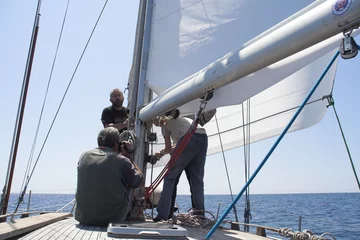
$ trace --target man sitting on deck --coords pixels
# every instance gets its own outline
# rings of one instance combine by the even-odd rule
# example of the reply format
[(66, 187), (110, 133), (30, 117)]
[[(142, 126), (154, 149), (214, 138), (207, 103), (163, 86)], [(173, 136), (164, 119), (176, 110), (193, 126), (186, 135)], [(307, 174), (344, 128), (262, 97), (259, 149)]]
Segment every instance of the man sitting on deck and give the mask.
[[(127, 213), (128, 199), (130, 189), (139, 187), (144, 178), (139, 168), (132, 159), (132, 154), (129, 154), (127, 150), (132, 148), (130, 142), (123, 142), (119, 143), (120, 138), (118, 130), (113, 127), (108, 127), (101, 130), (97, 139), (99, 148), (94, 149), (86, 152), (82, 155), (78, 164), (78, 168), (76, 200), (77, 203), (75, 215), (75, 219), (83, 224), (96, 225), (103, 226), (108, 225), (110, 221), (123, 221)], [(119, 145), (121, 145), (120, 154), (118, 153)]]

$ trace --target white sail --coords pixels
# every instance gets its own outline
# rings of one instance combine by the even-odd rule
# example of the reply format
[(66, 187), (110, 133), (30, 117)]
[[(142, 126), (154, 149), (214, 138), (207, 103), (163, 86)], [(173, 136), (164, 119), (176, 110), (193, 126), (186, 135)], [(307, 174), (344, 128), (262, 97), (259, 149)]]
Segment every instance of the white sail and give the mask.
[[(146, 80), (149, 86), (156, 94), (160, 94), (169, 88), (235, 49), (247, 46), (251, 40), (255, 41), (267, 33), (288, 22), (315, 6), (325, 1), (306, 0), (298, 1), (234, 0), (221, 1), (205, 0), (201, 1), (189, 0), (174, 1), (156, 0), (153, 9), (149, 57)], [(257, 141), (277, 135), (281, 132), (325, 68), (334, 54), (339, 45), (342, 34), (336, 36), (269, 66), (215, 91), (213, 99), (207, 105), (208, 109), (218, 108), (217, 116), (219, 127), (219, 132), (214, 119), (206, 125), (209, 138), (209, 145), (208, 154), (213, 154), (221, 151), (219, 133), (222, 138), (224, 150), (240, 147), (244, 144), (242, 122), (242, 108), (241, 103), (251, 97), (250, 120), (251, 124), (250, 137), (251, 142)], [(331, 93), (336, 70), (337, 61), (332, 67), (309, 102), (317, 101), (308, 105), (293, 125), (290, 131), (300, 130), (311, 126), (319, 122), (325, 114), (327, 102), (319, 100), (324, 96)], [(196, 112), (199, 107), (199, 101), (195, 100), (180, 107), (182, 115)], [(158, 131), (158, 144), (162, 144), (162, 137)], [(292, 18), (286, 19), (296, 13)]]

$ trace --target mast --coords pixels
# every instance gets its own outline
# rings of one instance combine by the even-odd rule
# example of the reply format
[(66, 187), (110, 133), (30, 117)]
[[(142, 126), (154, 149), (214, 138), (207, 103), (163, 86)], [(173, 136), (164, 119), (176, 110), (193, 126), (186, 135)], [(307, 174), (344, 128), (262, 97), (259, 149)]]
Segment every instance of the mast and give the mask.
[[(10, 153), (8, 168), (2, 195), (1, 197), (0, 210), (0, 215), (4, 215), (7, 213), (7, 209), (9, 200), (16, 160), (19, 142), (22, 125), (23, 118), (30, 79), (32, 67), (39, 26), (41, 0), (38, 0), (37, 10), (36, 11), (31, 41), (30, 43), (27, 61), (25, 69), (22, 88), (20, 96), (17, 116), (14, 131), (12, 145)], [(6, 222), (6, 217), (0, 219), (0, 222)]]
[(145, 145), (145, 122), (141, 121), (139, 117), (139, 112), (142, 107), (149, 102), (150, 98), (150, 90), (146, 83), (146, 76), (148, 60), (149, 52), (150, 33), (151, 27), (152, 14), (153, 0), (147, 0), (146, 7), (146, 14), (143, 38), (141, 59), (141, 63), (139, 71), (139, 76), (137, 98), (136, 109), (136, 113), (135, 132), (138, 137), (140, 141), (135, 156), (136, 162), (142, 171), (144, 170), (144, 159), (146, 152)]
[[(139, 57), (135, 60), (133, 81), (133, 87), (130, 89), (131, 93), (130, 105), (131, 117), (135, 115), (135, 133), (139, 140), (139, 144), (135, 152), (134, 160), (146, 178), (146, 164), (145, 159), (148, 154), (148, 149), (147, 134), (149, 129), (145, 122), (142, 122), (139, 117), (139, 111), (143, 106), (151, 101), (152, 93), (146, 83), (146, 75), (149, 52), (149, 47), (151, 27), (152, 14), (153, 0), (140, 0), (139, 12), (137, 33), (136, 40), (135, 51), (138, 50), (138, 52), (134, 53), (134, 57)], [(132, 219), (137, 219), (139, 214), (139, 203), (132, 207), (131, 216)], [(144, 189), (135, 189), (133, 197), (141, 202), (141, 195)]]
[(145, 20), (146, 4), (146, 0), (140, 0), (139, 3), (138, 17), (136, 30), (135, 41), (133, 56), (133, 61), (128, 83), (129, 94), (128, 95), (128, 107), (130, 111), (130, 118), (135, 121), (136, 113), (137, 94), (138, 90), (138, 82), (140, 69), (143, 38)]

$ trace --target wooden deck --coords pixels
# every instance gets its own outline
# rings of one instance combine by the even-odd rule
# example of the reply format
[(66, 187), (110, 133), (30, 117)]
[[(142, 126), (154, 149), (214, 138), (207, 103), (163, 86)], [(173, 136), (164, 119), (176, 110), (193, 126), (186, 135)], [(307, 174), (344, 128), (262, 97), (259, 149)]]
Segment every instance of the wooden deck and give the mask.
[(14, 223), (7, 222), (3, 223), (0, 223), (0, 240), (7, 239), (29, 232), (59, 221), (67, 218), (71, 216), (71, 214), (69, 213), (46, 213), (48, 214), (39, 215), (21, 219), (17, 219)]
[[(0, 233), (8, 231), (7, 234), (0, 235), (0, 240), (14, 236), (14, 231), (19, 228), (20, 225), (34, 224), (34, 221), (42, 222), (43, 225), (45, 221), (44, 219), (52, 219), (49, 225), (44, 226), (25, 235), (17, 239), (27, 240), (32, 239), (42, 239), (75, 240), (94, 239), (92, 240), (101, 239), (101, 240), (108, 239), (120, 239), (118, 238), (112, 238), (107, 236), (107, 227), (99, 227), (80, 225), (75, 219), (71, 217), (61, 220), (58, 219), (60, 217), (60, 213), (50, 213), (38, 216), (20, 219), (14, 224), (6, 223), (0, 224)], [(218, 229), (213, 235), (211, 239), (222, 240), (237, 240), (241, 239), (245, 240), (268, 240), (271, 238), (267, 238), (248, 233), (231, 230), (224, 230)], [(189, 237), (185, 239), (191, 240), (196, 239), (204, 239), (209, 230), (209, 229), (186, 227)], [(54, 220), (56, 214), (58, 220)], [(9, 234), (9, 230), (13, 230), (11, 234)], [(15, 226), (20, 222), (19, 226)], [(24, 234), (24, 231), (20, 232)], [(35, 219), (37, 220), (30, 220)]]

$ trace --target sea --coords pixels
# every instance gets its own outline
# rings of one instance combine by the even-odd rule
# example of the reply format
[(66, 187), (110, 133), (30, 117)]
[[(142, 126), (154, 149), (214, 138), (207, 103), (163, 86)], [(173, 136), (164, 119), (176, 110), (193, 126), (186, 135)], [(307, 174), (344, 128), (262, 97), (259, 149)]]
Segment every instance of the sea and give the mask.
[[(251, 217), (250, 223), (275, 228), (288, 228), (296, 231), (300, 229), (302, 231), (308, 229), (318, 236), (324, 233), (331, 233), (336, 239), (349, 240), (360, 239), (360, 193), (324, 193), (320, 194), (253, 194), (249, 196)], [(60, 209), (74, 199), (74, 194), (40, 194), (32, 193), (30, 200), (30, 211), (55, 211)], [(232, 200), (231, 195), (205, 195), (205, 205), (209, 218), (220, 216), (225, 212)], [(180, 213), (187, 212), (191, 205), (191, 200), (189, 195), (178, 195), (176, 201)], [(239, 222), (244, 222), (244, 196), (236, 203), (237, 215)], [(9, 203), (9, 211), (13, 211), (18, 200), (18, 194), (12, 194)], [(27, 210), (29, 202), (29, 196), (27, 193), (23, 202), (20, 206), (20, 211)], [(235, 221), (235, 215), (232, 209), (225, 219)], [(277, 237), (281, 239), (286, 239), (279, 236), (278, 234), (267, 231), (268, 236)], [(61, 211), (71, 211), (74, 205), (72, 203)], [(256, 232), (255, 228), (250, 228), (250, 232)], [(298, 223), (301, 217), (301, 224)]]

